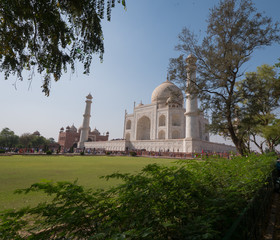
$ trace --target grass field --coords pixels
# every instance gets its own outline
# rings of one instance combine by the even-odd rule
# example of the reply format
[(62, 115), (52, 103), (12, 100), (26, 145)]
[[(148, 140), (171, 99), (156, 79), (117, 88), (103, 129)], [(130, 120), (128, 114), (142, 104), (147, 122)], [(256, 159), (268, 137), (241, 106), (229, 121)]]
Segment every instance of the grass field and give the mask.
[(90, 156), (0, 156), (0, 211), (11, 208), (17, 208), (29, 205), (33, 205), (45, 199), (45, 195), (34, 193), (26, 195), (13, 194), (14, 190), (29, 187), (31, 184), (45, 180), (60, 181), (73, 181), (78, 179), (78, 184), (95, 189), (100, 188), (105, 188), (120, 183), (116, 180), (112, 181), (107, 181), (99, 177), (110, 174), (114, 172), (129, 173), (133, 173), (141, 170), (146, 165), (152, 163), (156, 163), (168, 165), (175, 161), (171, 159), (165, 159), (130, 157), (126, 157)]

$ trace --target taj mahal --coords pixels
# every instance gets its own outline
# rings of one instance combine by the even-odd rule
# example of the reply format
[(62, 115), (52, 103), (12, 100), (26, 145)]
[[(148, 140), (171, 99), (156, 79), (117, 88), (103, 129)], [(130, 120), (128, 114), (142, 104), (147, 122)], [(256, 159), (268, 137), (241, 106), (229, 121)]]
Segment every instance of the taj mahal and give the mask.
[[(87, 149), (103, 149), (109, 151), (123, 151), (140, 150), (161, 152), (165, 151), (185, 153), (203, 152), (223, 152), (236, 151), (235, 147), (224, 144), (210, 142), (209, 134), (207, 130), (208, 121), (198, 107), (198, 100), (196, 96), (186, 91), (185, 94), (186, 102), (184, 108), (184, 96), (181, 89), (167, 79), (153, 90), (151, 97), (151, 103), (145, 105), (141, 103), (134, 107), (132, 114), (125, 111), (123, 137), (119, 140), (108, 140), (109, 133), (106, 133), (107, 138), (98, 137), (102, 140), (92, 137), (93, 132), (91, 132), (90, 127), (91, 108), (92, 98), (90, 93), (86, 98), (86, 103), (85, 112), (83, 116), (83, 122), (79, 131), (77, 147)], [(188, 87), (196, 82), (196, 56), (190, 55), (186, 58), (187, 64), (187, 76), (186, 83)]]

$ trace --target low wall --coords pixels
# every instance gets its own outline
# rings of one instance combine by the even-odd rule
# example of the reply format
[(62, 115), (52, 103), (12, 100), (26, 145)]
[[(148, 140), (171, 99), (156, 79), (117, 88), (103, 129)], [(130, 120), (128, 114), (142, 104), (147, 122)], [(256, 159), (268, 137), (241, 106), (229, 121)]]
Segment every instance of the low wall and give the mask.
[(165, 152), (183, 152), (183, 143), (182, 139), (169, 139), (167, 140), (145, 140), (131, 141), (127, 142), (127, 146), (129, 150), (140, 149), (145, 149), (146, 151)]
[(197, 140), (179, 139), (166, 139), (162, 140), (139, 140), (135, 141), (117, 140), (106, 141), (84, 142), (85, 148), (96, 149), (103, 149), (107, 151), (112, 151), (141, 150), (159, 152), (174, 152), (187, 153), (218, 152), (236, 152), (236, 148), (232, 146), (224, 144)]
[[(199, 141), (193, 140), (192, 143), (192, 151), (190, 152), (195, 152), (199, 153), (204, 152), (236, 152), (236, 148), (233, 146), (220, 143), (217, 143), (205, 141)], [(188, 140), (185, 141), (188, 142)], [(189, 145), (191, 144), (190, 142)], [(188, 152), (190, 151), (185, 151)]]
[(102, 149), (110, 151), (125, 151), (126, 147), (126, 141), (124, 140), (112, 140), (110, 141), (103, 141), (89, 142), (85, 142), (84, 144), (85, 148), (98, 149)]

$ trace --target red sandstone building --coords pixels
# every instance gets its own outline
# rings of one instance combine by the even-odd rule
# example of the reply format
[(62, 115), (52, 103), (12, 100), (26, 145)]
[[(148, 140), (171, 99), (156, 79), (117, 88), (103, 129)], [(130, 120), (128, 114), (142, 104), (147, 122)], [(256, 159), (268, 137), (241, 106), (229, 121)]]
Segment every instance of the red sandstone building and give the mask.
[[(71, 127), (67, 126), (65, 132), (63, 126), (60, 130), (59, 135), (58, 142), (61, 147), (62, 152), (63, 151), (66, 150), (66, 151), (73, 147), (73, 148), (77, 148), (77, 145), (80, 139), (81, 129), (80, 127), (79, 130), (73, 125)], [(108, 141), (109, 137), (109, 132), (106, 133), (106, 135), (101, 135), (99, 131), (95, 128), (92, 132), (89, 129), (88, 141), (92, 142), (95, 141)]]

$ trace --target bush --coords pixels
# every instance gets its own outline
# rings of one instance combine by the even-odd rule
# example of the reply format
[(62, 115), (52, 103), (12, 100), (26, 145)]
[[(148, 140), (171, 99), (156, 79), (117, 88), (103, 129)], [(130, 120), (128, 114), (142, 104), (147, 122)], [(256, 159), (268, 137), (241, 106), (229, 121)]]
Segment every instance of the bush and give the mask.
[(106, 153), (105, 154), (109, 156), (110, 154), (111, 156), (111, 152), (110, 151), (106, 151)]
[(2, 154), (6, 152), (5, 149), (0, 149), (0, 154)]
[(52, 151), (51, 150), (47, 150), (46, 153), (48, 155), (52, 155)]
[(83, 151), (79, 153), (81, 154), (79, 155), (85, 155), (84, 151)]
[(211, 159), (201, 162), (191, 160), (183, 161), (176, 165), (169, 167), (152, 164), (147, 166), (138, 174), (125, 174), (115, 173), (103, 178), (108, 179), (121, 179), (123, 183), (108, 190), (95, 190), (87, 189), (74, 183), (64, 182), (47, 182), (34, 184), (29, 188), (17, 191), (17, 193), (25, 193), (42, 191), (47, 194), (53, 196), (53, 201), (42, 203), (32, 208), (24, 208), (18, 211), (13, 210), (0, 214), (0, 239), (24, 239), (23, 233), (27, 234), (29, 239), (150, 239), (160, 240), (171, 239), (188, 239), (192, 240), (203, 239), (221, 239), (224, 233), (252, 198), (258, 189), (262, 187), (271, 171), (275, 166), (275, 157), (257, 156), (252, 156), (247, 158), (237, 158), (232, 160), (222, 159)]
[(131, 153), (130, 151), (130, 156), (137, 156), (137, 153), (132, 151)]

